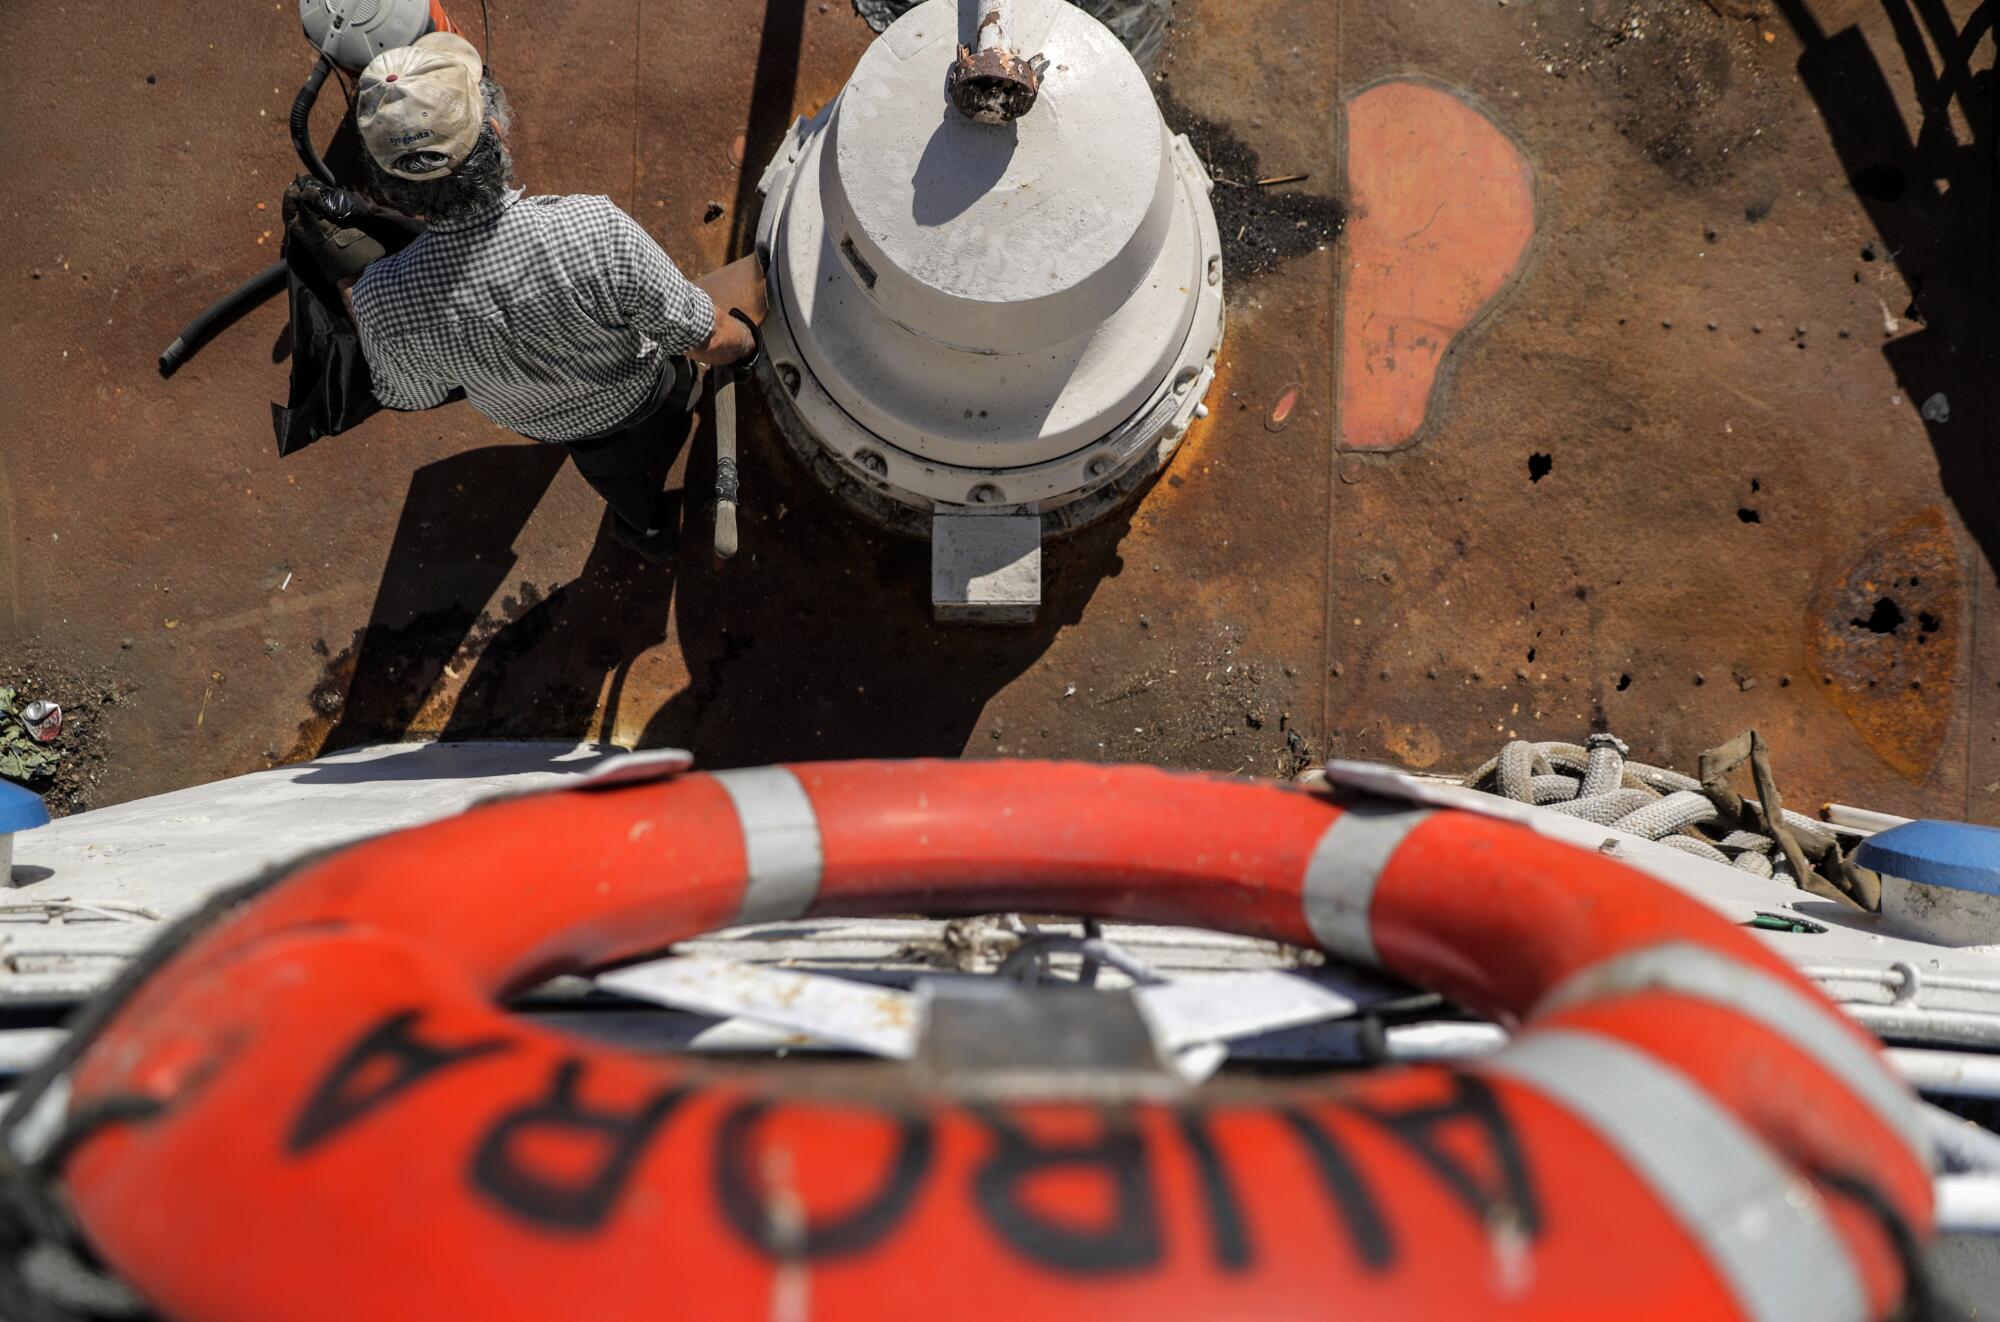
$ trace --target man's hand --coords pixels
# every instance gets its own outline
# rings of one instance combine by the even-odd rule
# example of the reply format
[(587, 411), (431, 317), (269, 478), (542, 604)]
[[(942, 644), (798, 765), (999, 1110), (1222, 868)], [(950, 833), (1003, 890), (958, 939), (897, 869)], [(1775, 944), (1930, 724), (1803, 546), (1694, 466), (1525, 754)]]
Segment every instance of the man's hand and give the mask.
[(752, 358), (759, 347), (753, 327), (760, 325), (768, 310), (766, 285), (761, 265), (754, 254), (699, 277), (694, 283), (708, 293), (715, 307), (715, 325), (706, 341), (687, 354), (692, 360), (716, 367)]
[(281, 208), (288, 236), (302, 245), (329, 280), (337, 284), (355, 279), (368, 264), (385, 254), (383, 246), (352, 222), (367, 210), (367, 204), (348, 191), (329, 187), (311, 176), (300, 176), (286, 191)]
[(715, 306), (715, 326), (703, 344), (689, 351), (688, 356), (691, 360), (712, 366), (723, 366), (754, 359), (760, 348), (753, 324), (746, 313), (736, 308), (726, 308), (718, 302)]

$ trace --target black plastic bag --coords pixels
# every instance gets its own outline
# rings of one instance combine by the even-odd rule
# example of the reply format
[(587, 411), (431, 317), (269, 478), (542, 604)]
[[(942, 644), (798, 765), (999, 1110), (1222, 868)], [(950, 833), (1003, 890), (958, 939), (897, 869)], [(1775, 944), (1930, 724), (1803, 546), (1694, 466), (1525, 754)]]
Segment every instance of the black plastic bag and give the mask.
[(301, 246), (288, 240), (285, 245), (292, 336), (288, 404), (272, 406), (272, 418), (279, 455), (289, 455), (325, 436), (336, 435), (359, 424), (382, 407), (373, 394), (371, 376), (354, 323), (340, 295)]
[[(321, 438), (350, 430), (384, 407), (373, 395), (371, 374), (360, 343), (358, 331), (340, 291), (305, 248), (286, 235), (282, 255), (287, 268), (292, 340), (287, 405), (272, 405), (273, 426), (280, 456), (291, 454)], [(420, 223), (384, 210), (359, 210), (352, 222), (380, 244), (387, 255), (399, 252), (423, 232)], [(464, 397), (454, 389), (445, 403)]]

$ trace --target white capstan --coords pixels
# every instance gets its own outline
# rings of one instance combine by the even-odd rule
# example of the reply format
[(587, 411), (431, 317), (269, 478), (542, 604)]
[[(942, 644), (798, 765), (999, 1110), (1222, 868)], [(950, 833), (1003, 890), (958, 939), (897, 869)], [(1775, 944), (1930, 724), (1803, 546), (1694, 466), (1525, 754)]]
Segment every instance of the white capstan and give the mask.
[(825, 484), (880, 524), (929, 536), (935, 521), (968, 514), (1038, 520), (1044, 534), (1066, 531), (1111, 510), (1165, 463), (1201, 407), (1223, 331), (1222, 266), (1207, 174), (1189, 144), (1165, 127), (1144, 73), (1106, 27), (1064, 0), (1019, 0), (1009, 6), (1007, 36), (1015, 54), (1039, 69), (1040, 91), (1030, 108), (1006, 123), (977, 122), (957, 108), (947, 78), (979, 6), (930, 0), (901, 17), (866, 52), (839, 98), (811, 120), (800, 120), (766, 171), (759, 243), (769, 261), (773, 312), (765, 329), (775, 408), (792, 444)]

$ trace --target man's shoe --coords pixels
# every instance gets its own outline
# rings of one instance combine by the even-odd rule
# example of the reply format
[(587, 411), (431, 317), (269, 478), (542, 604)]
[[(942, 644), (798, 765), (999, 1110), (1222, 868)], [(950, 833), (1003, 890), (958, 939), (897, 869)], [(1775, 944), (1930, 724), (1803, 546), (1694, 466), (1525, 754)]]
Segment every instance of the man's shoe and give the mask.
[(621, 517), (613, 514), (610, 532), (613, 541), (653, 563), (663, 563), (671, 561), (677, 553), (679, 541), (678, 531), (669, 525), (640, 531)]

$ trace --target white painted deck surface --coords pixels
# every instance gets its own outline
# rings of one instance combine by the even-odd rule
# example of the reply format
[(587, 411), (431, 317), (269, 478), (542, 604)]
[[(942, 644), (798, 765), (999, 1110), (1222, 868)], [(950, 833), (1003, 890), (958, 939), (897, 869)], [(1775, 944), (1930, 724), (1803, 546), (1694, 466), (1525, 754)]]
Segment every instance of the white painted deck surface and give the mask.
[(574, 779), (623, 751), (609, 746), (516, 742), (377, 745), (75, 815), (17, 835), (11, 888), (0, 890), (0, 1000), (81, 994), (101, 984), (170, 920), (197, 907), (212, 893), (303, 853), (448, 816), (495, 794), (553, 787)]
[[(102, 985), (168, 921), (197, 907), (213, 892), (302, 853), (443, 817), (491, 796), (554, 787), (593, 771), (622, 751), (610, 746), (496, 742), (380, 745), (73, 816), (16, 836), (15, 886), (0, 895), (0, 1002), (76, 998)], [(1946, 948), (1896, 936), (1880, 920), (1751, 874), (1555, 813), (1375, 767), (1349, 767), (1337, 777), (1367, 791), (1504, 816), (1586, 849), (1601, 849), (1702, 899), (1734, 922), (1747, 923), (1761, 913), (1803, 918), (1819, 931), (1757, 933), (1875, 1031), (1941, 1041), (2000, 1047), (2000, 947)], [(682, 946), (751, 963), (854, 965), (840, 955), (870, 923), (809, 920), (734, 931)], [(1215, 951), (1175, 950), (1166, 963), (1178, 972), (1272, 964), (1265, 944), (1224, 937)], [(1196, 936), (1149, 929), (1182, 944)]]

